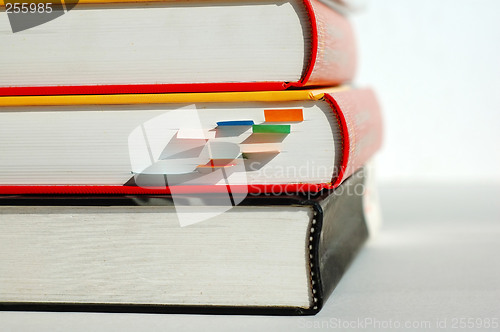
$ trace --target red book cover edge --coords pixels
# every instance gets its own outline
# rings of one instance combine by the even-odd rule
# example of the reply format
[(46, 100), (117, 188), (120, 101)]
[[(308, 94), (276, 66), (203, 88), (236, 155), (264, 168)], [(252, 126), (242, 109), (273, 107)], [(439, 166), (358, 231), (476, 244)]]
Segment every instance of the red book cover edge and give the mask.
[[(342, 156), (338, 174), (330, 183), (310, 184), (280, 184), (240, 185), (230, 186), (231, 191), (235, 193), (247, 193), (254, 194), (275, 193), (290, 194), (319, 192), (324, 189), (333, 189), (337, 187), (365, 163), (381, 147), (382, 139), (382, 120), (378, 103), (373, 92), (368, 89), (342, 91), (325, 95), (324, 100), (330, 104), (340, 127), (342, 143)], [(9, 185), (0, 187), (0, 194), (7, 195), (34, 194), (143, 194), (170, 194), (173, 190), (176, 194), (201, 193), (220, 193), (228, 191), (226, 186), (212, 186), (208, 185), (194, 186), (179, 186), (174, 188), (164, 187), (152, 187), (146, 188), (133, 186), (115, 185)]]
[[(345, 18), (317, 0), (302, 0), (308, 15), (311, 26), (311, 49), (308, 64), (301, 79), (297, 82), (232, 82), (210, 83), (160, 84), (140, 84), (106, 85), (53, 86), (32, 86), (0, 87), (0, 96), (20, 96), (102, 94), (125, 94), (138, 93), (142, 94), (155, 93), (213, 92), (260, 91), (272, 91), (309, 86), (326, 86), (337, 85), (350, 80), (354, 75), (355, 60), (354, 39), (349, 22)], [(326, 49), (332, 49), (333, 53), (346, 52), (350, 55), (344, 59), (348, 63), (338, 63), (336, 58), (321, 58), (317, 55), (327, 53)], [(332, 35), (332, 29), (324, 26), (331, 24), (335, 24), (335, 28), (343, 30), (340, 34), (346, 36), (344, 42), (340, 43)]]

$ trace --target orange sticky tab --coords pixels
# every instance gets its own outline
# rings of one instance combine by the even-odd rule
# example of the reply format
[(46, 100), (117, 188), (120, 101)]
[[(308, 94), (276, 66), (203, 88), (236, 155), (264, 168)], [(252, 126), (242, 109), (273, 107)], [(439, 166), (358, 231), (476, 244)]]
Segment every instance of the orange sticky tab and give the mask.
[(235, 159), (212, 159), (207, 163), (202, 165), (198, 165), (197, 168), (214, 168), (231, 167), (236, 165), (236, 162), (233, 160)]
[(303, 121), (303, 109), (272, 109), (270, 110), (264, 110), (265, 120), (267, 122), (276, 122)]

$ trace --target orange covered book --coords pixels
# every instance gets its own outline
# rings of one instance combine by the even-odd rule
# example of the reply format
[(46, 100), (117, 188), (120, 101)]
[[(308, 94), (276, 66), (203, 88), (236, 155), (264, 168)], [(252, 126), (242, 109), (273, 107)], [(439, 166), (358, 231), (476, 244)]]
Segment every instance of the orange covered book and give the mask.
[(380, 148), (382, 137), (381, 114), (374, 93), (368, 89), (341, 88), (268, 92), (183, 93), (175, 94), (0, 97), (0, 194), (147, 194), (203, 192), (276, 193), (315, 192), (335, 188), (364, 164)]

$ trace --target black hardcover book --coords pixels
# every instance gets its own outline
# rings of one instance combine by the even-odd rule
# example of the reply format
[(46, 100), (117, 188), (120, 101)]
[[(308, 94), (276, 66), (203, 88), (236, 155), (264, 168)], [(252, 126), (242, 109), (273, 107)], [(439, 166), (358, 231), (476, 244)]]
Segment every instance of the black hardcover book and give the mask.
[[(361, 169), (335, 190), (311, 197), (306, 194), (271, 196), (248, 196), (238, 205), (222, 213), (217, 199), (212, 195), (196, 198), (198, 206), (179, 206), (179, 198), (160, 196), (0, 196), (0, 309), (7, 310), (137, 312), (295, 315), (312, 315), (319, 311), (368, 235), (363, 206), (364, 173)], [(180, 218), (197, 217), (198, 222), (183, 227)]]

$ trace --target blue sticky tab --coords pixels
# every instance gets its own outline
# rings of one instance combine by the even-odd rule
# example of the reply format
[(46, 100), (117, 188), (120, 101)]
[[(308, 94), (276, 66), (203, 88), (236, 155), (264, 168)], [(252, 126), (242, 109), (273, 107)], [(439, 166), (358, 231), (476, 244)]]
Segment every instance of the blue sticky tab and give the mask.
[(223, 121), (217, 122), (217, 126), (250, 126), (254, 125), (254, 121), (252, 120), (241, 120), (237, 121)]

